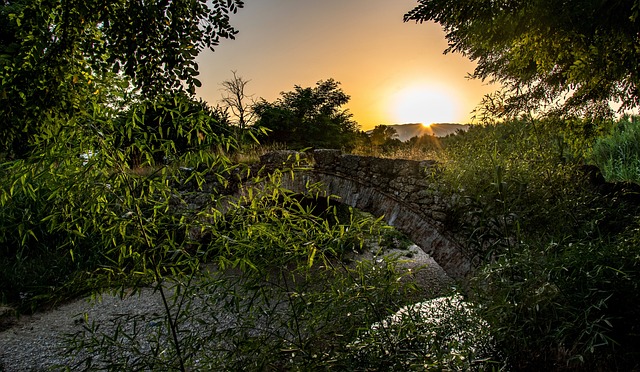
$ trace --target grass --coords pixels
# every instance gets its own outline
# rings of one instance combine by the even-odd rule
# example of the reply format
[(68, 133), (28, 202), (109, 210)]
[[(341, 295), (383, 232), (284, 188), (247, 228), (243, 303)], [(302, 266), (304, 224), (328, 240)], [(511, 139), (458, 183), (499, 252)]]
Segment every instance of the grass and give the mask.
[(232, 160), (236, 163), (250, 164), (254, 164), (259, 162), (261, 156), (267, 153), (275, 151), (286, 150), (286, 146), (283, 144), (274, 143), (269, 145), (264, 145), (257, 143), (250, 143), (246, 144), (232, 154), (231, 155)]

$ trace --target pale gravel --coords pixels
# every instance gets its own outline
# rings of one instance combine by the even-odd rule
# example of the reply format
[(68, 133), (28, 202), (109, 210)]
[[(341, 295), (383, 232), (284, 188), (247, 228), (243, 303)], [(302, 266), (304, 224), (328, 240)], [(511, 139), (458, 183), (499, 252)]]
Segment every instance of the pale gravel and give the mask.
[[(80, 299), (61, 306), (53, 310), (20, 319), (10, 328), (0, 332), (0, 371), (38, 371), (63, 369), (65, 367), (72, 367), (75, 363), (64, 348), (64, 336), (82, 331), (86, 316), (90, 324), (93, 320), (104, 328), (114, 325), (113, 320), (122, 314), (135, 315), (146, 315), (163, 314), (163, 308), (160, 294), (144, 287), (139, 294), (122, 297), (106, 294), (102, 295), (101, 301), (91, 301), (87, 299)], [(411, 272), (410, 279), (414, 281), (424, 290), (427, 297), (435, 295), (450, 285), (451, 281), (440, 266), (417, 246), (411, 246), (408, 251), (391, 251), (384, 254), (397, 254), (405, 256), (402, 266)], [(379, 260), (371, 251), (359, 258)]]
[(16, 325), (0, 333), (0, 369), (7, 372), (16, 371), (43, 371), (57, 365), (64, 366), (71, 366), (75, 363), (65, 351), (63, 341), (65, 334), (72, 334), (82, 331), (84, 324), (84, 317), (87, 316), (89, 322), (94, 321), (98, 324), (106, 325), (111, 324), (113, 319), (122, 314), (138, 315), (158, 313), (162, 312), (162, 303), (159, 294), (154, 292), (150, 289), (144, 288), (139, 293), (123, 298), (107, 294), (102, 295), (101, 301), (92, 301), (88, 298), (77, 300), (59, 307), (54, 310), (36, 314), (19, 320)]

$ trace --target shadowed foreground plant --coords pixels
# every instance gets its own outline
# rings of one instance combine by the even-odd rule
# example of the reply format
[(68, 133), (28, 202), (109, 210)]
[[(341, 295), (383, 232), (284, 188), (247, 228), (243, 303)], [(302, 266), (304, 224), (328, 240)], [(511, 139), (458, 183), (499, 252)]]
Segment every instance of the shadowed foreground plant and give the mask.
[[(625, 353), (633, 352), (637, 341), (639, 314), (636, 304), (638, 300), (638, 284), (640, 280), (640, 262), (634, 248), (623, 242), (592, 241), (573, 243), (553, 243), (543, 247), (519, 247), (517, 253), (503, 257), (480, 271), (475, 279), (478, 289), (475, 293), (478, 301), (489, 304), (482, 314), (492, 323), (492, 328), (503, 350), (509, 354), (516, 368), (529, 368), (544, 365), (570, 369), (575, 368), (582, 369), (589, 360), (589, 368), (606, 370), (608, 365), (625, 365)], [(623, 351), (618, 356), (614, 350)]]
[[(210, 247), (222, 250), (212, 250), (209, 258), (221, 263), (200, 274), (192, 281), (182, 281), (179, 276), (165, 279), (167, 286), (164, 290), (173, 299), (164, 314), (150, 317), (146, 315), (123, 317), (115, 320), (113, 327), (104, 330), (88, 324), (83, 333), (74, 335), (69, 339), (69, 347), (77, 353), (77, 369), (105, 368), (110, 370), (131, 369), (183, 369), (228, 370), (303, 369), (349, 366), (345, 345), (356, 336), (358, 330), (382, 319), (393, 309), (411, 300), (412, 286), (401, 279), (394, 258), (380, 263), (364, 262), (347, 266), (339, 261), (343, 252), (360, 248), (361, 237), (380, 230), (372, 228), (377, 222), (365, 217), (352, 217), (345, 223), (328, 223), (301, 206), (294, 198), (289, 199), (287, 191), (268, 181), (270, 188), (263, 185), (227, 214), (212, 222)], [(172, 346), (171, 339), (177, 339), (181, 347)], [(331, 206), (328, 216), (335, 215)], [(260, 229), (248, 229), (258, 224)]]

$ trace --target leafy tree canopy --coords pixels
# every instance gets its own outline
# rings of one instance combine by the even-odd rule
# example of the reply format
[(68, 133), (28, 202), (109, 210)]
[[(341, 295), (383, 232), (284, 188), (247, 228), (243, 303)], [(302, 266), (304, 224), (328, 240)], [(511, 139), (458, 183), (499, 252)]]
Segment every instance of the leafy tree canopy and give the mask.
[(419, 0), (419, 5), (405, 15), (405, 21), (435, 21), (444, 27), (449, 44), (445, 52), (458, 52), (478, 63), (472, 77), (499, 82), (504, 88), (501, 102), (496, 113), (511, 114), (531, 110), (553, 111), (557, 109), (564, 113), (599, 115), (610, 115), (609, 102), (614, 101), (621, 103), (621, 110), (639, 107), (640, 100), (640, 2), (636, 0), (570, 0), (561, 2), (549, 0)]
[(197, 80), (198, 66), (194, 58), (205, 48), (214, 48), (222, 38), (233, 38), (237, 31), (229, 24), (229, 15), (243, 6), (242, 0), (155, 0), (149, 1), (123, 0), (1, 0), (0, 5), (0, 118), (4, 126), (0, 132), (0, 146), (9, 149), (9, 156), (23, 156), (26, 150), (17, 144), (31, 142), (33, 134), (41, 131), (47, 119), (68, 119), (82, 110), (116, 80), (129, 81), (144, 94), (157, 94), (186, 89), (191, 92), (201, 83)]
[(381, 146), (387, 142), (393, 141), (391, 140), (396, 139), (398, 135), (396, 129), (392, 127), (385, 125), (377, 125), (371, 132), (370, 137), (371, 141), (374, 146)]
[(349, 101), (350, 97), (343, 92), (336, 81), (332, 79), (317, 82), (315, 87), (303, 88), (299, 86), (295, 86), (293, 91), (281, 93), (281, 97), (272, 103), (262, 100), (254, 105), (253, 109), (258, 118), (256, 125), (270, 130), (266, 140), (270, 142), (286, 143), (291, 147), (339, 148), (351, 145), (355, 138), (355, 134), (358, 130), (358, 125), (351, 119), (352, 115), (345, 109), (340, 108)]

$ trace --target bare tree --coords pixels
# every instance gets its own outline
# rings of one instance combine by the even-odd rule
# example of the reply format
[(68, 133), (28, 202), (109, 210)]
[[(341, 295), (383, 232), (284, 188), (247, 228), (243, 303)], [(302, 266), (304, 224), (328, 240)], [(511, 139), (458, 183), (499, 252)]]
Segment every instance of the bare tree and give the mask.
[(222, 81), (222, 100), (223, 106), (229, 108), (232, 114), (236, 119), (237, 124), (242, 130), (255, 121), (255, 114), (251, 108), (254, 102), (253, 95), (246, 94), (245, 89), (250, 80), (246, 80), (242, 77), (237, 75), (237, 71), (232, 71), (233, 79)]

